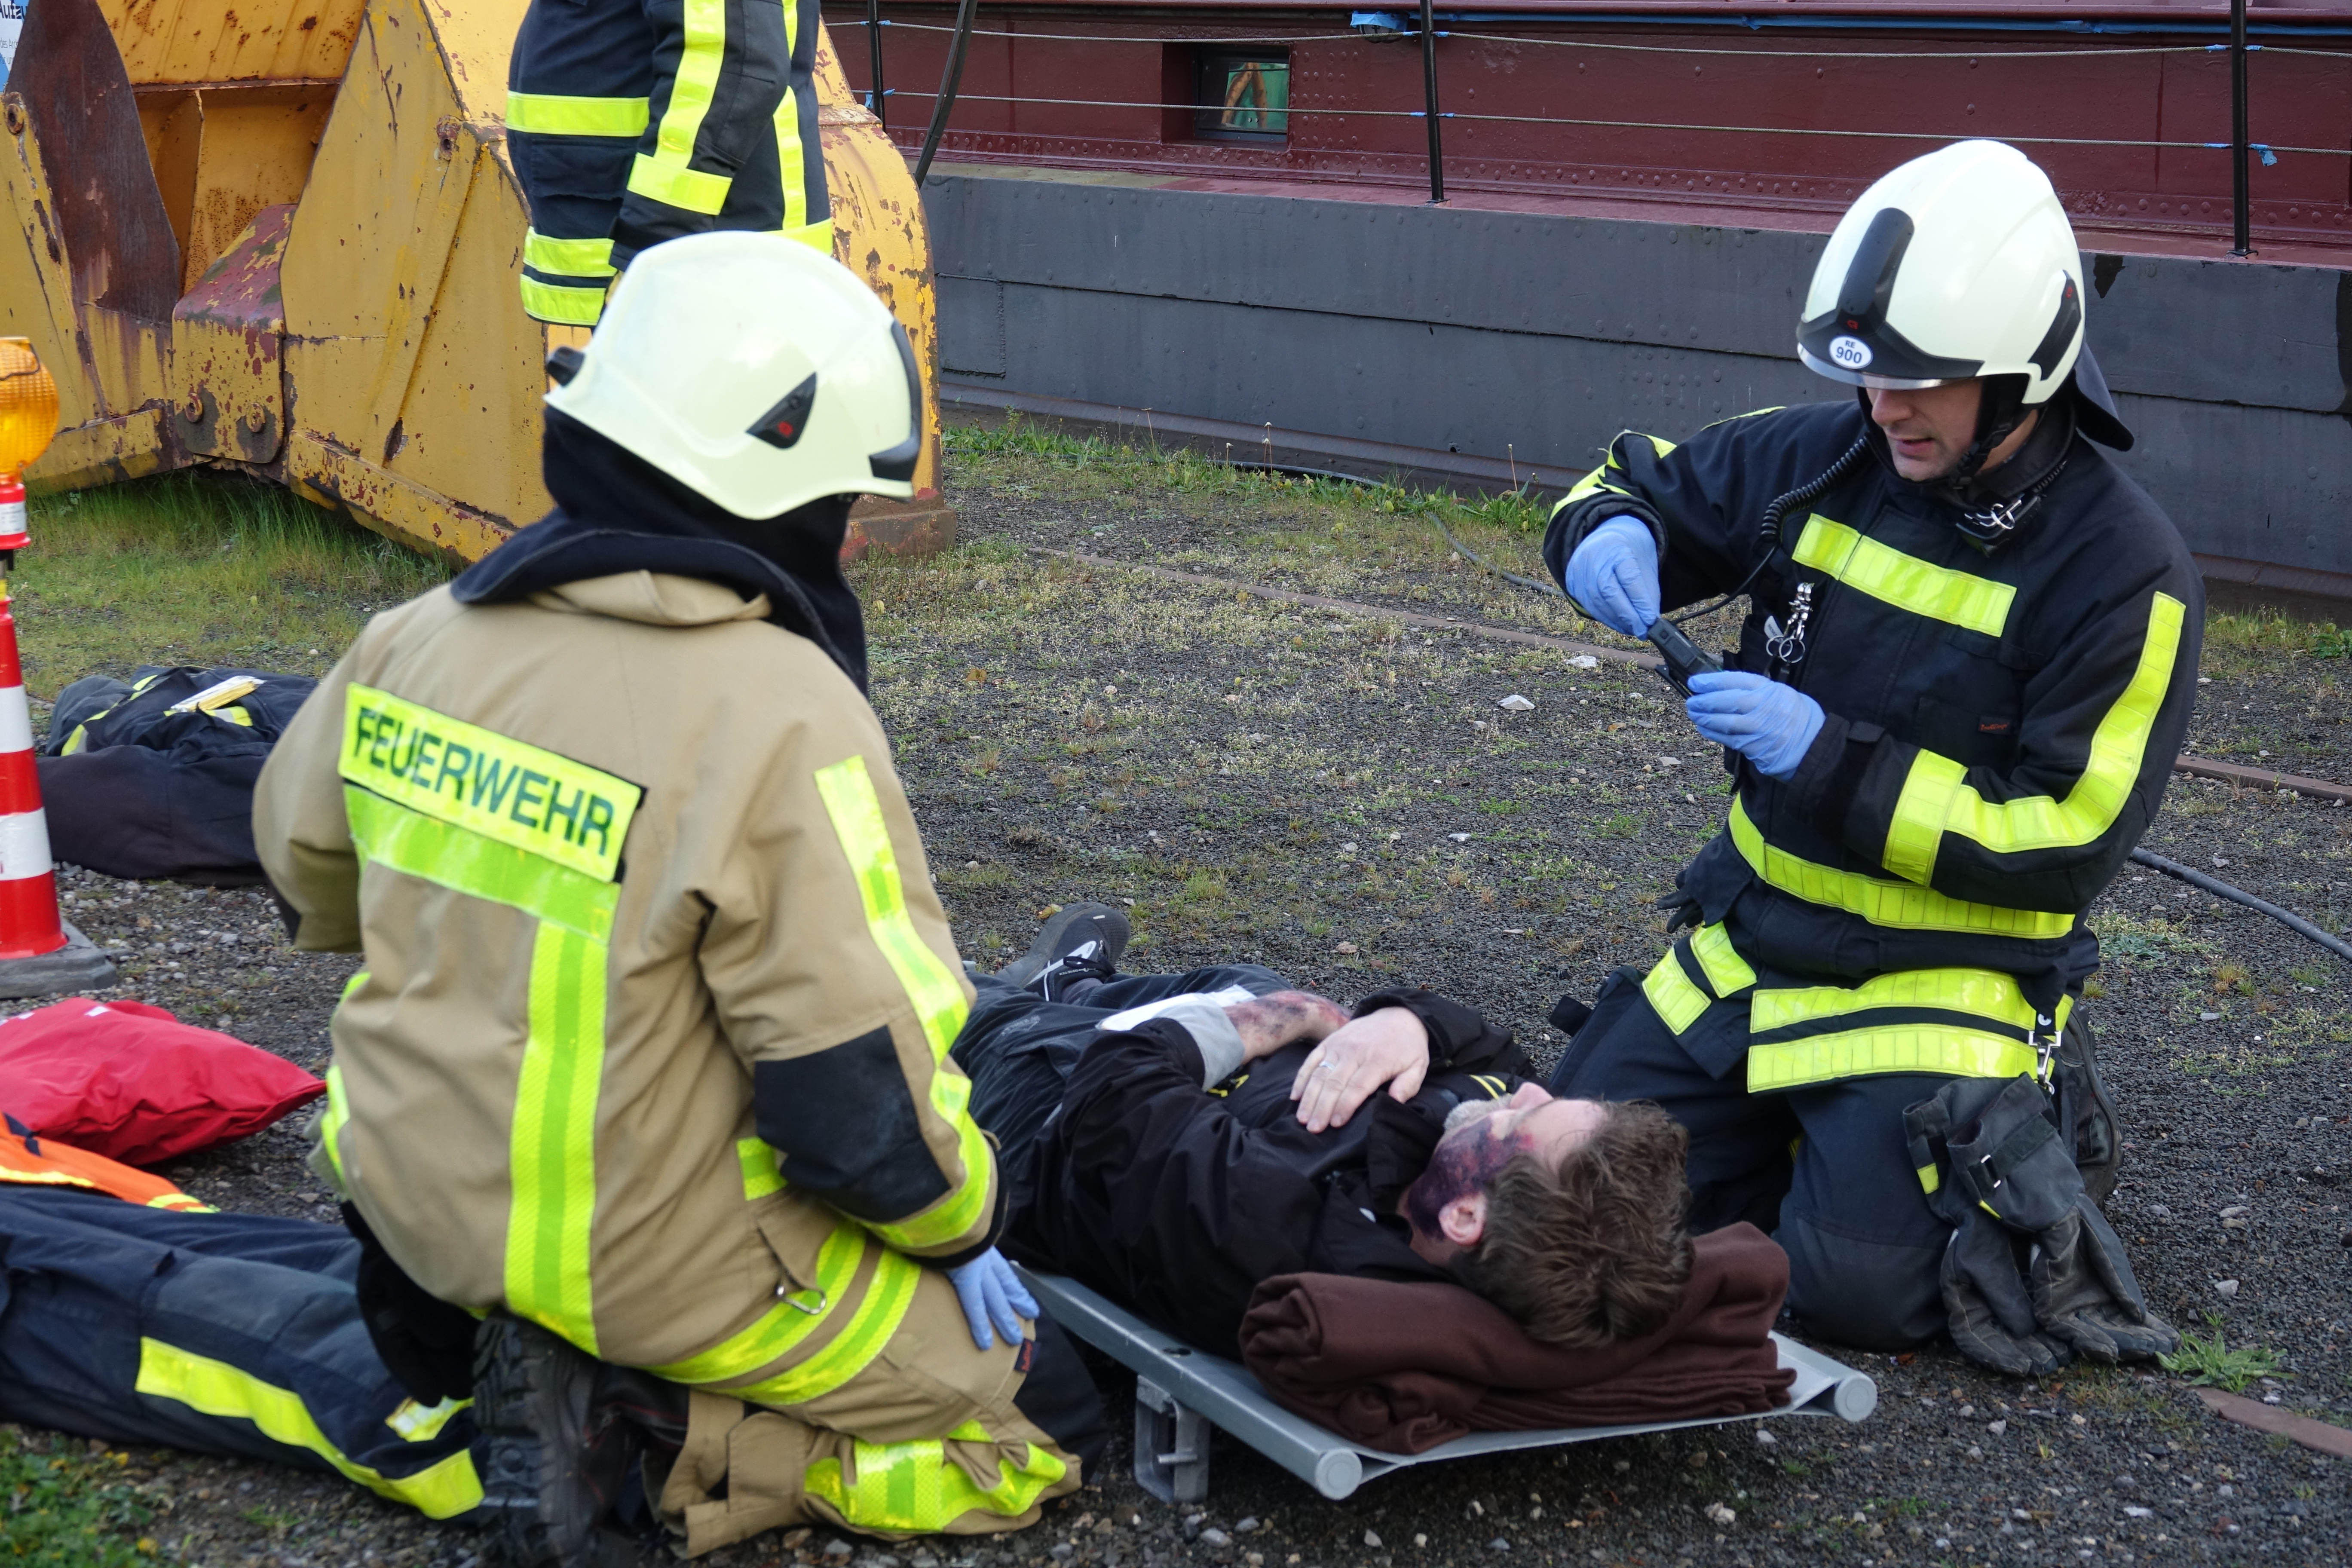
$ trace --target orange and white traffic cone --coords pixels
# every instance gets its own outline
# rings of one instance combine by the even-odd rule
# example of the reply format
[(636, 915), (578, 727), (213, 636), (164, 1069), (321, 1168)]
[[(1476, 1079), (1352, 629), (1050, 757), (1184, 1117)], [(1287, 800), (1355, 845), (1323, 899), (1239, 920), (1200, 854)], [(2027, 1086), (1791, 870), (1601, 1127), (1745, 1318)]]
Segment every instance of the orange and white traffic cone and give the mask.
[(116, 973), (108, 956), (61, 918), (41, 798), (30, 716), (5, 574), (17, 552), (30, 544), (21, 468), (46, 448), (57, 425), (56, 386), (24, 340), (0, 339), (0, 998), (20, 998), (110, 985)]

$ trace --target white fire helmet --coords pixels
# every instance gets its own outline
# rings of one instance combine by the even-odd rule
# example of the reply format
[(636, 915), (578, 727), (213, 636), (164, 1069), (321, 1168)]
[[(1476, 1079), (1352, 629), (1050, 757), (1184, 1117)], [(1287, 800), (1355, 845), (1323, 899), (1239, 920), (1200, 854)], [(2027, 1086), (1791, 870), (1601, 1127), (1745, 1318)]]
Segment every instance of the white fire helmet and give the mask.
[(778, 235), (722, 231), (681, 237), (643, 251), (621, 277), (591, 342), (565, 383), (548, 393), (546, 402), (741, 518), (765, 520), (825, 497), (858, 492), (908, 498), (922, 439), (920, 384), (911, 343), (887, 307), (847, 268), (803, 244)]
[(1838, 381), (1871, 388), (1921, 388), (1979, 376), (2024, 376), (2023, 406), (2041, 405), (2064, 384), (2084, 342), (2083, 270), (2072, 227), (2046, 174), (2022, 153), (2001, 142), (1979, 140), (1956, 143), (1903, 164), (1874, 183), (1841, 218), (1813, 274), (1798, 333), (1800, 357), (1810, 369)]

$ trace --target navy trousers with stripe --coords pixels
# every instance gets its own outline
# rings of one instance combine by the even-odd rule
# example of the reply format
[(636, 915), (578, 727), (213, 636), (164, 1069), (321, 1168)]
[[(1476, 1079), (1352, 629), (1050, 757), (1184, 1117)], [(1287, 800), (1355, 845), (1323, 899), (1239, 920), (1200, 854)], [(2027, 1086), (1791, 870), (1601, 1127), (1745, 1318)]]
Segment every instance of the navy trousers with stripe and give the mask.
[(353, 1298), (360, 1246), (340, 1225), (262, 1215), (155, 1210), (80, 1189), (0, 1185), (0, 1416), (120, 1444), (161, 1445), (342, 1475), (446, 1518), (480, 1498), (467, 1453), (475, 1433), (467, 1412), (421, 1413), (377, 1356)]

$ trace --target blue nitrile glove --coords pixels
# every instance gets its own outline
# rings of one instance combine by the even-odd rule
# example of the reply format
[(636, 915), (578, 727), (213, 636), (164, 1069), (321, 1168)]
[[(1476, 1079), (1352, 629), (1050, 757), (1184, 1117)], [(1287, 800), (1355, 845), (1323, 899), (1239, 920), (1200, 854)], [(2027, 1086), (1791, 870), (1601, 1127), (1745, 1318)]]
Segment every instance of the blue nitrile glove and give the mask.
[(1643, 637), (1658, 617), (1661, 602), (1657, 547), (1650, 529), (1636, 517), (1622, 516), (1604, 521), (1580, 542), (1568, 563), (1564, 585), (1570, 597), (1599, 621), (1630, 637)]
[(1703, 738), (1742, 753), (1767, 777), (1783, 783), (1792, 777), (1824, 721), (1824, 711), (1815, 700), (1791, 687), (1748, 671), (1700, 672), (1690, 679), (1686, 712)]
[(992, 1323), (1009, 1345), (1018, 1345), (1024, 1338), (1022, 1318), (1035, 1319), (1039, 1314), (1038, 1305), (1023, 1285), (1014, 1270), (993, 1247), (964, 1265), (945, 1271), (957, 1292), (977, 1348), (987, 1350), (992, 1346)]

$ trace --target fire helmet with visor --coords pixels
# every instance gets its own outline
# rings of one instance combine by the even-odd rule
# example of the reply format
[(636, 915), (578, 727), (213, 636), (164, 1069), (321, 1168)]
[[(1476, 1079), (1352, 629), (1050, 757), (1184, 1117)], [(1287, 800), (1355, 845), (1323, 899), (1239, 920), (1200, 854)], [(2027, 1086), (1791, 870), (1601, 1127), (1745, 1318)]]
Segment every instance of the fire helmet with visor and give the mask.
[(1825, 377), (1870, 389), (1917, 389), (1979, 377), (2019, 378), (2002, 401), (2022, 409), (2043, 405), (2067, 382), (2084, 342), (2083, 269), (2072, 227), (2047, 175), (2024, 154), (2000, 142), (1962, 142), (1904, 163), (1872, 184), (1839, 221), (1813, 274), (1797, 335), (1801, 363)]
[(681, 237), (643, 251), (621, 277), (590, 343), (547, 396), (547, 403), (741, 519), (770, 519), (826, 497), (863, 492), (908, 499), (923, 437), (921, 384), (908, 335), (877, 297), (842, 264), (782, 235), (720, 231)]

